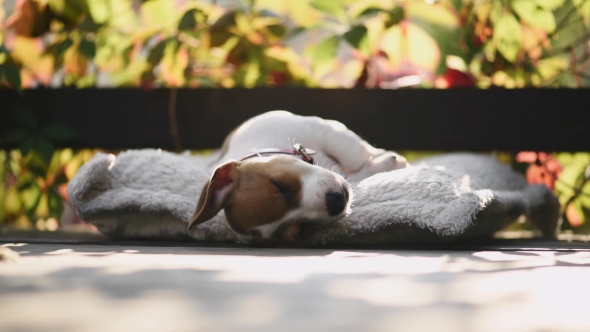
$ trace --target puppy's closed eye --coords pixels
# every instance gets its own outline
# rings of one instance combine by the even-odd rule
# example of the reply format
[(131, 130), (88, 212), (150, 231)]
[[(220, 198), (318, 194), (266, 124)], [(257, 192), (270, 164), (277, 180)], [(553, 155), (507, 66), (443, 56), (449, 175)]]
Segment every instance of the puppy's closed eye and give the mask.
[(289, 186), (276, 181), (277, 180), (270, 179), (271, 183), (275, 186), (282, 196), (288, 200), (292, 198), (294, 193), (292, 188)]

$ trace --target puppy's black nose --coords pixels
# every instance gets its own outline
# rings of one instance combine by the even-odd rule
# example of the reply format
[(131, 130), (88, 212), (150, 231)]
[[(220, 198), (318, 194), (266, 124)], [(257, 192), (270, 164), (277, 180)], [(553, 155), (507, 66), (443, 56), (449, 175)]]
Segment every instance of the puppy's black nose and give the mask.
[(344, 193), (334, 192), (328, 192), (325, 197), (325, 201), (327, 209), (328, 214), (332, 216), (340, 214), (346, 206), (348, 200)]

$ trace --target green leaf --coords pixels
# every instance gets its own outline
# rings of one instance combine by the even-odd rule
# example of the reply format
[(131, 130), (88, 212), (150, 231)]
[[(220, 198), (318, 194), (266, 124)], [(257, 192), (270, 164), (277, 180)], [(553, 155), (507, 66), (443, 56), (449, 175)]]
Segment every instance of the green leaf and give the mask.
[(326, 74), (334, 60), (338, 48), (339, 42), (339, 37), (334, 35), (325, 39), (318, 44), (315, 49), (312, 55), (313, 66), (318, 75), (322, 76)]
[(6, 190), (3, 205), (4, 203), (4, 210), (6, 214), (20, 214), (23, 205), (16, 187), (10, 185)]
[(80, 42), (79, 46), (79, 50), (81, 54), (90, 59), (94, 58), (96, 54), (96, 44), (92, 41), (90, 41), (86, 39), (82, 39)]
[(512, 7), (519, 16), (521, 18), (532, 26), (535, 27), (540, 28), (549, 33), (555, 31), (556, 25), (555, 18), (553, 14), (550, 10), (540, 7), (536, 4), (530, 0), (514, 0), (512, 3)]
[(197, 20), (196, 15), (198, 11), (197, 9), (193, 8), (194, 9), (190, 9), (184, 13), (178, 24), (177, 30), (191, 30), (195, 29), (198, 23)]
[(576, 8), (578, 12), (586, 21), (590, 20), (590, 1), (586, 0), (572, 0), (572, 1)]
[(162, 61), (164, 54), (164, 49), (165, 51), (167, 45), (173, 38), (170, 37), (163, 40), (154, 46), (149, 52), (147, 59), (148, 63), (155, 67), (157, 65)]
[(308, 27), (298, 26), (288, 32), (284, 38), (286, 40), (297, 37), (299, 35), (308, 31), (310, 31), (313, 29), (317, 28), (317, 26)]
[(15, 143), (23, 141), (29, 134), (29, 132), (25, 130), (21, 129), (15, 129), (8, 133), (5, 140), (8, 142)]
[(29, 179), (17, 185), (17, 190), (19, 191), (23, 191), (28, 189), (32, 187), (32, 186), (37, 183), (33, 180), (35, 179)]
[(45, 162), (49, 163), (51, 160), (55, 151), (55, 149), (54, 145), (50, 142), (44, 139), (41, 139), (41, 138), (36, 140), (34, 149), (35, 147), (36, 152), (38, 152), (40, 156)]
[(26, 165), (28, 169), (34, 176), (42, 178), (46, 178), (47, 174), (47, 170), (41, 162), (31, 162)]
[(337, 18), (341, 22), (346, 21), (346, 13), (344, 7), (336, 0), (312, 0), (309, 4), (314, 8), (326, 14), (331, 15)]
[(461, 39), (461, 29), (444, 26), (433, 23), (414, 17), (412, 18), (412, 22), (422, 29), (435, 40), (441, 53), (439, 65), (437, 69), (437, 74), (442, 74), (447, 70), (446, 59), (446, 55), (455, 55), (460, 57), (465, 60), (465, 52), (457, 41)]
[(38, 205), (41, 198), (42, 193), (41, 189), (35, 181), (31, 186), (31, 187), (27, 189), (20, 192), (25, 210), (29, 213), (35, 209), (36, 209)]
[(30, 108), (24, 107), (20, 107), (16, 108), (15, 113), (16, 121), (21, 125), (30, 130), (36, 130), (37, 126), (37, 118)]
[(32, 137), (30, 137), (21, 142), (21, 143), (19, 147), (23, 156), (26, 156), (33, 148), (35, 144), (35, 139)]
[(62, 41), (58, 43), (55, 47), (55, 56), (60, 56), (64, 54), (73, 44), (74, 43), (71, 38), (67, 38)]
[(522, 42), (522, 34), (520, 24), (513, 14), (505, 12), (498, 19), (494, 27), (493, 39), (497, 46), (497, 50), (509, 61), (513, 63), (516, 61)]
[(356, 15), (353, 17), (356, 19), (363, 18), (361, 17), (373, 15), (382, 12), (386, 12), (386, 10), (382, 8), (376, 7), (370, 7), (366, 8)]
[(257, 80), (261, 77), (260, 73), (260, 69), (262, 62), (262, 51), (260, 47), (252, 47), (249, 53), (250, 57), (250, 61), (247, 63), (246, 70), (244, 77), (244, 81), (243, 83), (245, 87), (250, 88), (256, 86)]
[(368, 55), (370, 52), (370, 48), (368, 38), (368, 31), (366, 27), (362, 25), (358, 25), (353, 27), (343, 35), (344, 39), (352, 46), (360, 51), (365, 55)]
[(78, 24), (78, 27), (79, 31), (83, 34), (91, 33), (96, 34), (98, 31), (103, 25), (103, 24), (98, 23), (93, 20), (92, 16), (85, 16), (83, 20)]
[(456, 11), (459, 12), (461, 9), (463, 5), (463, 0), (451, 0)]
[(565, 166), (559, 177), (559, 179), (555, 184), (556, 191), (561, 195), (565, 195), (570, 196), (574, 194), (574, 188), (578, 187), (578, 182), (581, 178), (585, 169), (585, 165), (576, 163), (565, 165)]
[(3, 64), (1, 65), (0, 66), (0, 78), (2, 78), (15, 89), (20, 90), (21, 88), (21, 80), (20, 71), (15, 66), (8, 64)]
[(273, 25), (271, 25), (267, 26), (268, 31), (273, 35), (277, 37), (283, 37), (286, 33), (286, 29), (283, 25), (277, 24)]
[(41, 131), (41, 134), (50, 139), (54, 141), (60, 142), (70, 140), (76, 137), (76, 133), (66, 125), (61, 123), (50, 123), (43, 127)]
[(47, 193), (45, 193), (41, 192), (39, 199), (34, 210), (34, 214), (38, 217), (42, 218), (46, 218), (49, 217), (49, 210), (48, 197)]
[(50, 216), (55, 218), (59, 220), (63, 211), (63, 203), (61, 198), (55, 191), (51, 190), (52, 191), (48, 191), (48, 202), (49, 212)]
[(74, 0), (48, 0), (47, 2), (53, 13), (57, 14), (60, 17), (70, 21), (75, 21), (82, 15), (88, 12), (89, 9), (86, 1)]
[(590, 182), (586, 182), (582, 189), (582, 193), (579, 197), (578, 199), (579, 199), (582, 206), (587, 209), (590, 210)]
[(109, 5), (107, 0), (88, 0), (89, 11), (93, 21), (100, 24), (104, 23), (108, 20), (110, 15), (111, 15)]
[(406, 14), (403, 8), (401, 7), (396, 7), (389, 11), (388, 13), (388, 17), (385, 23), (385, 28), (389, 28), (398, 24), (404, 19), (405, 19)]
[(566, 0), (534, 0), (535, 3), (542, 8), (546, 9), (547, 10), (552, 11), (564, 5), (565, 1)]
[(236, 21), (237, 11), (233, 10), (227, 12), (223, 15), (214, 23), (209, 27), (210, 36), (211, 40), (211, 46), (218, 47), (223, 45), (233, 34), (228, 30), (236, 25)]

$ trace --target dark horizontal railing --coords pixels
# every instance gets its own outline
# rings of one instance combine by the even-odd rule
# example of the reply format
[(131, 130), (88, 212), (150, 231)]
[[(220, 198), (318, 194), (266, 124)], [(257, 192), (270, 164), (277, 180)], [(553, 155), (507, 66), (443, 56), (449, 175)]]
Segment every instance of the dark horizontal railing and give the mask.
[[(174, 102), (170, 103), (172, 89), (140, 90), (126, 89), (49, 89), (25, 90), (22, 95), (10, 90), (0, 90), (0, 137), (5, 137), (17, 124), (11, 111), (17, 105), (32, 108), (40, 123), (61, 122), (76, 130), (77, 138), (60, 145), (76, 148), (95, 148), (119, 149), (152, 147), (166, 149), (174, 149), (173, 133), (175, 129), (183, 148), (199, 149), (219, 147), (227, 133), (246, 119), (266, 111), (281, 109), (304, 115), (313, 115), (341, 121), (372, 144), (383, 148), (397, 150), (467, 150), (476, 151), (495, 150), (508, 151), (531, 150), (560, 151), (590, 151), (590, 89), (526, 89), (514, 90), (492, 89), (488, 90), (466, 89), (436, 90), (408, 89), (398, 90), (331, 89), (275, 88), (243, 89), (179, 89)], [(3, 148), (13, 147), (13, 143), (3, 143)], [(169, 123), (176, 118), (176, 128)], [(171, 108), (175, 112), (171, 118)]]

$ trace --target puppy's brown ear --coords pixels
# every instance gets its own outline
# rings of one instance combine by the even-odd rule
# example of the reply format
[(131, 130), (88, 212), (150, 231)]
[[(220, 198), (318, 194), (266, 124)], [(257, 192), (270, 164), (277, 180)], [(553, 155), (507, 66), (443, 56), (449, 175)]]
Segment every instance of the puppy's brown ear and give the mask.
[(218, 167), (209, 181), (205, 185), (201, 193), (195, 213), (188, 226), (189, 231), (194, 226), (202, 223), (212, 218), (226, 205), (229, 198), (234, 189), (239, 176), (237, 167), (238, 163), (234, 161), (231, 161)]

